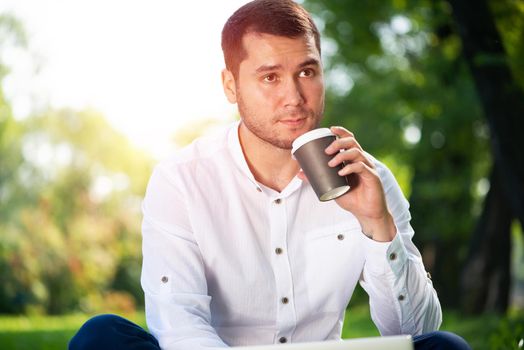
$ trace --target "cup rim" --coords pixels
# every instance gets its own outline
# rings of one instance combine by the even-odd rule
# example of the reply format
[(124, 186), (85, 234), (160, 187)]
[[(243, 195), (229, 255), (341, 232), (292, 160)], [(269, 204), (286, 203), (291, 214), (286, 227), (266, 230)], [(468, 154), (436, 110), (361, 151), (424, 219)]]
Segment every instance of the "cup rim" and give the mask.
[(319, 128), (308, 131), (295, 139), (292, 144), (292, 148), (291, 153), (294, 154), (300, 147), (309, 142), (316, 139), (329, 136), (335, 136), (335, 134), (328, 128)]

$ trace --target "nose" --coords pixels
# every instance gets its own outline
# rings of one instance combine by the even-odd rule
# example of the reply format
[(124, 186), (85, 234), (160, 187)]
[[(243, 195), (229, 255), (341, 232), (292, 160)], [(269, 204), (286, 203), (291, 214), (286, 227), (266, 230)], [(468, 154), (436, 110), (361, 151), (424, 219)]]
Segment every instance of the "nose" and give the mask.
[(283, 96), (284, 102), (285, 107), (294, 107), (302, 105), (305, 101), (303, 94), (302, 88), (299, 81), (296, 79), (289, 79), (283, 92)]

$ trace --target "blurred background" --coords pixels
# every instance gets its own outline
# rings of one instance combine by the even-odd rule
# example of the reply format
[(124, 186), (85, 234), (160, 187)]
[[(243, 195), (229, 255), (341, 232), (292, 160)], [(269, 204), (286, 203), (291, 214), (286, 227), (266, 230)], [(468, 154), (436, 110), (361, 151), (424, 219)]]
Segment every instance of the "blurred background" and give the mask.
[[(0, 6), (0, 348), (4, 349), (65, 349), (68, 340), (87, 318), (98, 313), (117, 312), (144, 326), (143, 297), (139, 282), (141, 264), (140, 205), (151, 170), (157, 161), (201, 135), (237, 119), (235, 107), (226, 103), (220, 84), (221, 57), (220, 30), (234, 10), (248, 1), (243, 0), (184, 2), (161, 0), (104, 1), (98, 0), (4, 0)], [(518, 349), (524, 346), (524, 249), (522, 227), (524, 220), (524, 84), (524, 0), (480, 0), (467, 6), (459, 0), (390, 0), (372, 1), (342, 0), (302, 0), (323, 33), (322, 52), (328, 86), (325, 125), (343, 125), (354, 132), (365, 149), (389, 165), (411, 204), (415, 239), (444, 308), (444, 329), (460, 333), (477, 349)], [(343, 337), (371, 336), (379, 334), (369, 319), (366, 294), (358, 289), (348, 308)]]

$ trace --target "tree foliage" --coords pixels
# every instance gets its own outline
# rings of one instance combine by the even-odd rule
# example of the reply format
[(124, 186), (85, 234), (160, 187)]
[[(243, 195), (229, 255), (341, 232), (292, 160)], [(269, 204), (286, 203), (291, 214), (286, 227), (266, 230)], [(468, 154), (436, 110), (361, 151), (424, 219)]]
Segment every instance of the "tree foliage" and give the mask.
[(142, 303), (142, 297), (139, 285), (140, 257), (140, 203), (152, 165), (152, 160), (142, 152), (132, 147), (126, 139), (111, 128), (101, 116), (91, 111), (80, 112), (62, 110), (52, 111), (24, 121), (21, 138), (24, 163), (18, 170), (24, 190), (32, 199), (13, 212), (0, 225), (3, 235), (0, 263), (7, 283), (0, 286), (0, 310), (6, 312), (20, 312), (33, 309), (53, 313), (58, 313), (79, 308), (90, 310), (104, 304), (102, 297), (119, 290), (126, 292), (120, 296), (123, 304)]
[[(125, 137), (112, 128), (97, 111), (48, 110), (23, 120), (14, 119), (9, 102), (5, 98), (0, 84), (0, 277), (0, 313), (21, 313), (34, 312), (57, 313), (80, 309), (84, 311), (123, 309), (129, 309), (144, 301), (139, 283), (140, 267), (140, 203), (154, 162), (148, 155), (134, 147)], [(1, 59), (6, 48), (13, 47), (25, 47), (26, 39), (21, 25), (13, 16), (0, 15), (0, 83), (9, 72)]]
[[(133, 148), (125, 138), (110, 127), (101, 116), (92, 111), (78, 112), (68, 110), (53, 111), (22, 121), (14, 119), (8, 102), (0, 89), (0, 230), (2, 238), (0, 242), (0, 312), (22, 312), (32, 310), (56, 313), (81, 307), (88, 309), (101, 303), (100, 298), (104, 291), (124, 289), (141, 301), (137, 275), (129, 276), (128, 270), (139, 271), (140, 254), (138, 205), (151, 169), (151, 160), (143, 153)], [(23, 44), (25, 40), (21, 27), (13, 17), (0, 16), (0, 38), (3, 46)], [(3, 77), (9, 72), (4, 65), (0, 65)], [(133, 278), (134, 283), (128, 283), (128, 278)]]

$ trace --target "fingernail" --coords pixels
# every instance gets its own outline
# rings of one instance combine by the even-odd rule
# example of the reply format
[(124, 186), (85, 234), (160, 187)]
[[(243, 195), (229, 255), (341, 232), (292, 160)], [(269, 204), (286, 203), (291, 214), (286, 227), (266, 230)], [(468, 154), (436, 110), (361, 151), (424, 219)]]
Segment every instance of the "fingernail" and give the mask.
[(342, 176), (345, 175), (345, 170), (343, 169), (341, 170), (340, 171), (339, 169), (338, 174)]

